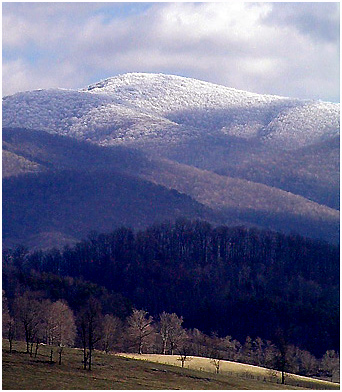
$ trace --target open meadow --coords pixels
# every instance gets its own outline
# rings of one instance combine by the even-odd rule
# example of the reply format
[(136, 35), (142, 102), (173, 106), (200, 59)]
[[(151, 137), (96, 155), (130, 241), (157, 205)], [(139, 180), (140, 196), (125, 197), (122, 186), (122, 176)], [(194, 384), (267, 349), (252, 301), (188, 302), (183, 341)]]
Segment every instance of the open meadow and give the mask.
[[(226, 377), (236, 377), (243, 378), (247, 380), (253, 380), (262, 381), (267, 383), (280, 384), (281, 382), (281, 372), (261, 367), (235, 362), (223, 360), (219, 360), (219, 374)], [(339, 387), (339, 384), (334, 383), (293, 374), (286, 374), (285, 379), (285, 383), (289, 386), (293, 386), (312, 389), (334, 389)], [(212, 359), (202, 357), (190, 356), (185, 359), (184, 366), (185, 369), (197, 370), (211, 373), (215, 373), (216, 371), (217, 360), (213, 361)], [(136, 354), (120, 354), (124, 357), (149, 361), (176, 366), (181, 366), (180, 356), (174, 355), (144, 354), (140, 355)]]
[(161, 363), (161, 356), (151, 355), (142, 355), (143, 361), (116, 355), (105, 354), (96, 350), (93, 359), (93, 370), (89, 372), (82, 369), (82, 350), (66, 348), (63, 350), (62, 365), (58, 364), (57, 348), (53, 349), (52, 362), (51, 359), (51, 346), (40, 346), (36, 357), (25, 353), (25, 344), (21, 342), (14, 342), (13, 352), (9, 353), (7, 341), (3, 341), (2, 369), (2, 389), (7, 390), (15, 390), (29, 389), (33, 390), (66, 389), (70, 390), (77, 389), (81, 390), (106, 389), (216, 389), (228, 390), (233, 389), (338, 389), (340, 385), (311, 379), (294, 379), (301, 386), (293, 385), (282, 385), (274, 380), (269, 372), (266, 378), (259, 372), (247, 374), (247, 370), (254, 368), (239, 364), (221, 364), (221, 374), (215, 374), (210, 360), (203, 358), (196, 358), (186, 362), (185, 368), (181, 368), (176, 356), (165, 356), (164, 361), (168, 363)]

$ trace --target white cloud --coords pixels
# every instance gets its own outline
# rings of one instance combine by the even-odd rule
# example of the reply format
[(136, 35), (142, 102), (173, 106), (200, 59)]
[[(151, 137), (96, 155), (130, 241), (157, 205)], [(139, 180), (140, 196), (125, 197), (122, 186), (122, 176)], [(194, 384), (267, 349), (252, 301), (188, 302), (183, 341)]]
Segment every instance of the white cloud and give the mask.
[[(274, 3), (151, 3), (150, 7), (141, 12), (126, 12), (122, 17), (123, 5), (92, 3), (20, 3), (3, 8), (3, 47), (12, 53), (10, 60), (3, 59), (5, 67), (10, 68), (8, 61), (16, 60), (21, 67), (12, 67), (12, 72), (18, 72), (18, 78), (4, 72), (3, 81), (6, 91), (13, 91), (36, 85), (39, 75), (44, 88), (54, 85), (73, 88), (96, 81), (95, 77), (107, 77), (120, 73), (135, 71), (175, 73), (256, 92), (295, 96), (307, 98), (339, 99), (339, 45), (335, 32), (339, 22), (331, 7), (325, 12), (324, 3), (319, 3), (315, 6), (305, 3), (278, 4)], [(30, 45), (34, 45), (39, 57), (37, 63), (31, 64), (26, 58)], [(309, 26), (313, 22), (317, 24), (319, 32)], [(34, 71), (34, 65), (40, 70)], [(25, 80), (25, 66), (27, 71)]]

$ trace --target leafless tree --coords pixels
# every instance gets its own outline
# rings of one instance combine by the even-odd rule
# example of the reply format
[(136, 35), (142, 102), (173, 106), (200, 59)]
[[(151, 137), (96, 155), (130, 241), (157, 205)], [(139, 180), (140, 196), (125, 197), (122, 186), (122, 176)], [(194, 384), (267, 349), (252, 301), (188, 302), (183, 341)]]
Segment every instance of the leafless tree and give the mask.
[(298, 348), (298, 355), (297, 353), (300, 364), (300, 370), (301, 374), (303, 374), (307, 376), (311, 376), (316, 374), (318, 370), (318, 362), (316, 358), (309, 352), (305, 350), (299, 350)]
[(4, 290), (2, 290), (2, 324), (3, 328), (2, 331), (3, 337), (7, 337), (7, 332), (6, 327), (9, 322), (10, 318), (9, 310), (8, 306), (8, 302)]
[(274, 366), (274, 358), (276, 358), (277, 354), (277, 349), (273, 343), (271, 341), (267, 340), (265, 341), (264, 354), (264, 363), (266, 367), (270, 368)]
[(211, 350), (210, 355), (211, 361), (210, 361), (214, 366), (217, 374), (219, 373), (220, 365), (223, 358), (223, 349), (225, 345), (225, 339), (222, 339), (217, 336), (217, 334), (213, 333), (210, 339)]
[(245, 340), (245, 343), (240, 347), (239, 354), (239, 360), (246, 363), (253, 363), (253, 355), (252, 344), (253, 342), (250, 336), (247, 336)]
[(13, 317), (11, 317), (8, 306), (8, 302), (5, 293), (4, 289), (2, 292), (2, 334), (3, 338), (7, 338), (9, 342), (9, 349), (10, 353), (12, 352), (12, 348), (13, 342), (15, 335), (15, 323)]
[(16, 326), (14, 318), (10, 317), (10, 320), (8, 321), (7, 328), (7, 336), (9, 343), (9, 349), (10, 353), (12, 352), (13, 342), (14, 339), (16, 335)]
[[(34, 341), (38, 334), (40, 325), (42, 320), (42, 307), (40, 302), (32, 297), (32, 296), (29, 292), (25, 292), (22, 296), (17, 296), (14, 301), (14, 309), (15, 319), (23, 326), (25, 337), (27, 352), (32, 355), (32, 348)], [(31, 345), (31, 352), (30, 349), (30, 343)]]
[(119, 341), (121, 335), (122, 327), (122, 321), (117, 317), (110, 314), (106, 314), (103, 319), (102, 339), (101, 339), (103, 350), (107, 353), (115, 348)]
[(101, 318), (102, 320), (101, 307), (100, 302), (94, 298), (90, 297), (86, 306), (81, 309), (78, 315), (77, 320), (78, 329), (82, 344), (83, 348), (83, 360), (84, 370), (86, 370), (88, 364), (88, 369), (90, 372), (92, 365), (92, 355), (94, 348), (95, 344), (101, 339), (102, 331)]
[(184, 331), (182, 327), (183, 319), (182, 317), (178, 317), (175, 313), (170, 314), (170, 313), (163, 312), (160, 316), (159, 331), (163, 342), (162, 353), (166, 354), (167, 347), (169, 346), (171, 355), (172, 355), (175, 349), (181, 340), (184, 336)]
[(255, 362), (258, 366), (262, 366), (265, 365), (265, 344), (263, 340), (259, 337), (257, 337), (253, 342), (253, 350)]
[(275, 359), (275, 364), (277, 368), (277, 369), (281, 371), (281, 383), (285, 385), (285, 372), (288, 371), (289, 363), (288, 359), (289, 355), (289, 346), (287, 334), (282, 329), (278, 328), (277, 332), (276, 330), (275, 338), (274, 342), (277, 349), (277, 351)]
[(130, 336), (138, 349), (138, 354), (142, 354), (143, 347), (146, 342), (148, 337), (153, 333), (153, 329), (152, 325), (153, 319), (146, 311), (142, 310), (138, 310), (134, 309), (132, 315), (128, 319), (128, 331)]
[(63, 347), (67, 346), (71, 346), (74, 344), (76, 333), (76, 327), (74, 314), (67, 304), (63, 301), (59, 300), (58, 301), (51, 303), (47, 306), (46, 313), (46, 340), (48, 344), (54, 345), (58, 345), (59, 363), (60, 365), (62, 361), (62, 357)]
[(60, 346), (72, 346), (74, 343), (76, 332), (75, 318), (73, 313), (68, 304), (63, 301), (59, 300), (58, 301), (51, 303), (47, 311), (47, 329), (48, 344)]
[(185, 331), (182, 327), (183, 319), (182, 317), (178, 317), (175, 313), (173, 313), (169, 315), (169, 331), (168, 336), (170, 348), (170, 354), (173, 355), (175, 350), (183, 341), (187, 339), (187, 336)]
[(190, 358), (189, 356), (191, 352), (191, 348), (189, 336), (187, 339), (183, 339), (181, 343), (178, 348), (179, 357), (178, 360), (182, 362), (181, 363), (182, 369), (183, 367), (184, 369), (185, 361), (189, 361), (193, 358)]
[(221, 358), (213, 358), (209, 361), (214, 365), (216, 372), (216, 374), (219, 374), (220, 365), (221, 361)]
[(327, 350), (322, 359), (321, 364), (322, 370), (326, 372), (326, 374), (330, 377), (331, 381), (335, 382), (339, 382), (339, 374), (340, 368), (339, 363), (340, 365), (339, 357), (338, 353), (337, 353), (333, 350)]
[(235, 360), (238, 358), (239, 352), (241, 348), (241, 343), (234, 339), (230, 336), (229, 335), (222, 339), (222, 341), (224, 349), (227, 354), (227, 358), (230, 360)]

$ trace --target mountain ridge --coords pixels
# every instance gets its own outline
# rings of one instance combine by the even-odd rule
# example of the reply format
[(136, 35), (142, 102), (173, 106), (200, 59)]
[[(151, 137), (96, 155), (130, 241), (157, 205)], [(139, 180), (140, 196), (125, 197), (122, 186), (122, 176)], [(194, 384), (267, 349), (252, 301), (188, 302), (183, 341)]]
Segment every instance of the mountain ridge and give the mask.
[[(159, 132), (154, 128), (163, 128), (162, 137), (169, 142), (180, 141), (185, 132), (203, 133), (203, 127), (208, 133), (217, 132), (226, 135), (249, 139), (255, 137), (267, 140), (268, 144), (276, 135), (281, 142), (284, 137), (283, 133), (286, 127), (286, 135), (291, 135), (297, 126), (296, 121), (297, 116), (302, 122), (307, 112), (315, 114), (305, 126), (303, 130), (309, 130), (310, 136), (300, 140), (296, 137), (292, 137), (291, 142), (302, 146), (322, 138), (322, 133), (335, 132), (339, 129), (338, 104), (326, 103), (250, 93), (189, 78), (159, 74), (136, 74), (132, 73), (109, 78), (106, 83), (102, 82), (81, 90), (38, 90), (6, 96), (3, 100), (3, 125), (7, 127), (26, 127), (64, 134), (70, 134), (75, 137), (104, 145), (113, 145), (119, 143), (150, 142), (158, 138)], [(128, 116), (133, 124), (124, 121)], [(86, 133), (97, 133), (93, 138)], [(288, 142), (285, 148), (290, 148), (292, 144)]]
[[(252, 225), (288, 232), (294, 229), (305, 235), (336, 241), (339, 227), (339, 108), (337, 104), (250, 93), (193, 79), (170, 75), (130, 73), (113, 77), (78, 90), (55, 89), (30, 91), (3, 98), (3, 175), (10, 178), (19, 175), (18, 183), (25, 180), (26, 172), (35, 172), (37, 179), (44, 171), (48, 177), (68, 169), (83, 176), (90, 173), (96, 182), (95, 172), (108, 180), (104, 173), (111, 171), (113, 175), (134, 176), (136, 183), (147, 181), (148, 187), (161, 186), (164, 192), (174, 191), (191, 199), (193, 203), (209, 209), (211, 218), (218, 223)], [(189, 213), (188, 218), (206, 216)], [(128, 222), (133, 221), (126, 210)]]

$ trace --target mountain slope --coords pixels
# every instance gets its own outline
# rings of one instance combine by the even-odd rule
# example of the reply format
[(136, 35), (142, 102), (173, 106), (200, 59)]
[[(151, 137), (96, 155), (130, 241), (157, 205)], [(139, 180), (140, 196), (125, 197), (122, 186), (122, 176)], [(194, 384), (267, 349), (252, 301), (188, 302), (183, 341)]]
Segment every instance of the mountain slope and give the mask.
[(288, 191), (295, 194), (301, 195), (320, 204), (326, 205), (339, 211), (340, 205), (339, 197), (340, 183), (339, 167), (340, 161), (340, 141), (338, 136), (325, 141), (295, 150), (289, 151), (278, 152), (278, 154), (248, 154), (242, 151), (240, 155), (235, 154), (236, 160), (223, 159), (219, 162), (214, 162), (211, 169), (219, 174), (232, 176), (238, 178), (243, 178)]
[(61, 246), (85, 238), (91, 231), (108, 232), (123, 225), (140, 229), (156, 222), (176, 219), (182, 217), (213, 220), (213, 213), (207, 208), (189, 197), (139, 179), (110, 171), (95, 171), (90, 173), (75, 171), (69, 171), (49, 172), (37, 174), (29, 174), (15, 178), (11, 178), (3, 180), (3, 238), (6, 246), (22, 243), (31, 247)]
[(316, 203), (297, 195), (258, 183), (219, 175), (169, 161), (158, 162), (158, 170), (145, 170), (141, 176), (146, 179), (188, 195), (199, 202), (220, 213), (225, 223), (231, 224), (235, 223), (271, 228), (275, 230), (286, 232), (296, 231), (306, 236), (324, 238), (331, 241), (337, 241), (339, 234), (339, 212), (334, 209)]
[[(15, 187), (22, 188), (24, 183), (28, 189), (44, 189), (45, 202), (39, 194), (34, 196), (41, 208), (35, 209), (31, 218), (37, 222), (35, 215), (52, 203), (56, 209), (62, 208), (70, 212), (66, 215), (59, 213), (59, 220), (50, 223), (47, 227), (38, 223), (36, 228), (30, 224), (30, 232), (37, 232), (36, 236), (42, 236), (46, 232), (53, 232), (54, 228), (64, 228), (64, 220), (80, 215), (87, 215), (87, 210), (93, 208), (99, 214), (90, 221), (98, 231), (111, 230), (110, 224), (104, 224), (103, 211), (107, 208), (113, 227), (121, 223), (111, 212), (111, 200), (116, 198), (120, 187), (130, 177), (130, 183), (142, 184), (141, 195), (135, 190), (128, 200), (135, 206), (133, 209), (120, 207), (120, 219), (135, 228), (143, 227), (146, 223), (170, 219), (183, 215), (192, 218), (204, 218), (213, 222), (231, 224), (256, 225), (286, 232), (295, 231), (305, 235), (336, 241), (338, 236), (338, 228), (339, 216), (338, 211), (312, 202), (302, 197), (254, 182), (215, 174), (211, 172), (160, 158), (151, 159), (141, 152), (123, 147), (102, 147), (79, 141), (64, 136), (52, 135), (42, 131), (33, 131), (22, 129), (4, 129), (3, 134), (5, 153), (25, 159), (32, 165), (26, 167), (29, 173), (33, 164), (42, 171), (41, 175), (21, 177), (4, 183), (4, 198), (11, 201), (4, 201), (4, 211), (11, 205), (25, 206), (29, 210), (33, 209), (33, 199), (29, 198), (32, 205), (25, 205), (27, 197), (15, 191)], [(151, 218), (146, 218), (134, 209), (146, 209), (145, 202), (148, 197), (145, 193), (147, 185), (151, 187), (158, 185), (171, 191), (176, 191), (185, 196), (184, 205), (173, 206), (174, 210), (168, 210), (168, 214), (158, 200), (163, 198), (161, 194), (154, 199), (154, 210)], [(15, 217), (15, 227), (4, 234), (6, 238), (14, 237), (25, 238), (15, 232), (22, 231), (21, 227), (30, 223), (21, 215), (20, 209), (11, 212)], [(52, 185), (56, 180), (62, 188), (62, 180), (65, 170), (72, 170), (72, 174), (64, 177), (66, 184), (65, 199), (59, 200), (59, 194)], [(80, 238), (92, 229), (90, 224), (79, 221), (80, 229), (75, 238)], [(93, 197), (94, 184), (98, 184), (99, 189), (106, 194), (100, 201)], [(72, 232), (67, 223), (63, 232), (65, 236), (70, 237)], [(185, 197), (190, 197), (197, 209), (189, 209), (189, 200)], [(67, 197), (71, 197), (73, 207), (62, 204), (67, 202)], [(3, 171), (8, 172), (7, 164), (4, 160)], [(89, 191), (89, 200), (84, 201), (84, 195)], [(175, 200), (171, 197), (169, 201), (170, 209)], [(80, 200), (77, 206), (77, 193)], [(133, 200), (133, 193), (138, 200)], [(117, 181), (118, 176), (124, 180)], [(122, 203), (128, 201), (126, 196)], [(116, 204), (120, 206), (120, 199)]]

